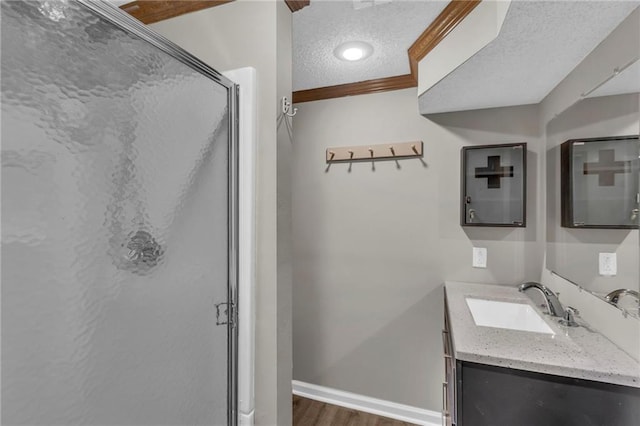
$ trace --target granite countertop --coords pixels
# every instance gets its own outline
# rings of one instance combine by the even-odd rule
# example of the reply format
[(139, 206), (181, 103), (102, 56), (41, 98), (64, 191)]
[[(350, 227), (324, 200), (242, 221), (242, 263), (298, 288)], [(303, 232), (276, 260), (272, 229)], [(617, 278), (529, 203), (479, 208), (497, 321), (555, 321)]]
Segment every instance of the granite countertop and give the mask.
[(459, 360), (575, 378), (635, 387), (640, 389), (640, 364), (599, 333), (585, 327), (566, 327), (557, 323), (557, 319), (544, 314), (542, 317), (556, 335), (491, 327), (477, 326), (465, 301), (465, 297), (529, 304), (540, 312), (531, 300), (514, 286), (507, 286), (453, 282), (446, 282), (445, 287), (454, 355)]

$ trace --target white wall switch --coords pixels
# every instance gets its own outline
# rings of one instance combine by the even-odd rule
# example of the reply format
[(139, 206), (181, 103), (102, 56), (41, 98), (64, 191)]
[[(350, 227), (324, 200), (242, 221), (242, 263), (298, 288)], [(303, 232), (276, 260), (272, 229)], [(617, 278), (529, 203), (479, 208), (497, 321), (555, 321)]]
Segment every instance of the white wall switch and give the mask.
[(617, 260), (616, 253), (599, 253), (599, 274), (602, 276), (615, 276), (617, 273)]
[(472, 266), (476, 268), (487, 268), (487, 248), (473, 247), (473, 253)]

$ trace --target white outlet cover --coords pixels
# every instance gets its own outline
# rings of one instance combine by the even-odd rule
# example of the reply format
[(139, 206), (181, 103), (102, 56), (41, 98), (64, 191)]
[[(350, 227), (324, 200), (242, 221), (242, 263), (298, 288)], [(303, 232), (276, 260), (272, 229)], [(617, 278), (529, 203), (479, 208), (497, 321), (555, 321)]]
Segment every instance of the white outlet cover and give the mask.
[(487, 268), (487, 249), (479, 247), (473, 247), (473, 253), (472, 266), (476, 268)]
[(615, 276), (617, 273), (617, 258), (616, 253), (599, 253), (599, 275), (604, 276)]

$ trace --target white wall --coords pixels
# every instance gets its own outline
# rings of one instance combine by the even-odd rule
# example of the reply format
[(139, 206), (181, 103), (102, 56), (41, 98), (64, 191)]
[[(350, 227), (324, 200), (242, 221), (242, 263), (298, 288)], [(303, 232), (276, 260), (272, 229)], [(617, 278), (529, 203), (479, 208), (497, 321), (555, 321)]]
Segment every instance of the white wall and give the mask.
[[(541, 150), (538, 110), (534, 105), (441, 115), (425, 118), (417, 113), (415, 88), (397, 91), (299, 104), (295, 121), (293, 165), (294, 306), (294, 379), (436, 411), (440, 410), (443, 367), (440, 333), (443, 325), (443, 281), (452, 280), (506, 284), (538, 279), (542, 260), (542, 231), (538, 226), (537, 167)], [(459, 225), (460, 181), (460, 150), (463, 145), (517, 142), (529, 142), (528, 165), (528, 228), (463, 228)], [(329, 147), (410, 141), (423, 140), (425, 144), (424, 160), (377, 161), (374, 170), (371, 162), (348, 164), (325, 165), (325, 149)], [(488, 269), (471, 268), (472, 246), (488, 247)]]
[(257, 167), (256, 200), (257, 221), (256, 344), (256, 425), (291, 424), (291, 290), (290, 239), (286, 224), (290, 203), (288, 153), (291, 149), (287, 131), (278, 130), (278, 99), (285, 95), (291, 97), (291, 13), (283, 1), (238, 1), (174, 18), (151, 25), (153, 29), (181, 46), (219, 71), (251, 66), (257, 69), (257, 129), (258, 149), (256, 163)]

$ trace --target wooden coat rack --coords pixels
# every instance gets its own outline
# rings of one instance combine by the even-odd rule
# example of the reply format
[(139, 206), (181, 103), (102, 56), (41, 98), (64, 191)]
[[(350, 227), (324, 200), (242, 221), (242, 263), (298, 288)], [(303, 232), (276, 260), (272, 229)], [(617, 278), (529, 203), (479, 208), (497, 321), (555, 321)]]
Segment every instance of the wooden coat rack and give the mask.
[(326, 163), (343, 162), (380, 160), (385, 159), (398, 159), (418, 157), (423, 157), (423, 141), (417, 141), (415, 142), (410, 142), (370, 145), (328, 148), (326, 151)]

